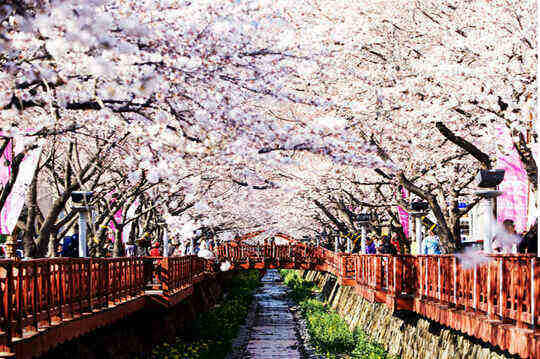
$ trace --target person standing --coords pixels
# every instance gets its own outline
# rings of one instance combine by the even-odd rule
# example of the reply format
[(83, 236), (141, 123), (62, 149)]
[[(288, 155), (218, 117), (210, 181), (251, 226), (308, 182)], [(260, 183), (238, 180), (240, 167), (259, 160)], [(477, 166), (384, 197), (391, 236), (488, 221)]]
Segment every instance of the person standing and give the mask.
[(366, 254), (376, 254), (377, 252), (375, 243), (373, 239), (374, 238), (370, 236), (367, 238), (366, 249)]
[(520, 243), (519, 242), (518, 251), (521, 253), (538, 253), (538, 220), (536, 220), (533, 226), (529, 230), (529, 231), (524, 234)]
[(431, 228), (428, 232), (430, 234), (423, 240), (422, 244), (421, 253), (422, 254), (432, 255), (441, 254), (440, 244), (440, 240), (439, 238)]
[(384, 254), (390, 254), (395, 255), (397, 254), (397, 250), (396, 249), (390, 241), (390, 238), (386, 235), (382, 237), (382, 241), (381, 245), (379, 249), (379, 253)]
[(150, 256), (155, 257), (159, 257), (161, 254), (161, 252), (159, 248), (159, 243), (156, 241), (155, 240), (152, 247), (153, 247), (150, 251)]
[(395, 248), (398, 254), (399, 252), (400, 254), (400, 244), (399, 242), (397, 233), (393, 233), (393, 234), (390, 241), (391, 243)]
[(126, 252), (126, 256), (131, 257), (135, 256), (136, 248), (135, 244), (131, 243), (129, 243), (125, 245)]
[(70, 236), (64, 237), (61, 253), (60, 253), (62, 257), (78, 257), (78, 243), (79, 235), (78, 226), (75, 226), (74, 230), (74, 234)]

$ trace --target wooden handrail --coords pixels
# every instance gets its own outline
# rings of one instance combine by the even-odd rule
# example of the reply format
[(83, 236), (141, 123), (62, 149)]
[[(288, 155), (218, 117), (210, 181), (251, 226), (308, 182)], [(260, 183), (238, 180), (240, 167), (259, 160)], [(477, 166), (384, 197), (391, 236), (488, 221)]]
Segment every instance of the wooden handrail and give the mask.
[[(336, 253), (324, 248), (307, 245), (251, 245), (240, 243), (226, 244), (214, 248), (218, 261), (227, 259), (235, 266), (259, 264), (261, 269), (269, 263), (278, 266), (326, 271), (335, 275), (342, 284), (356, 286), (362, 294), (394, 305), (404, 297), (485, 316), (493, 321), (512, 323), (518, 328), (536, 329), (540, 319), (540, 259), (534, 255), (512, 254), (490, 255), (487, 263), (469, 268), (462, 267), (454, 255), (401, 255)], [(64, 320), (82, 316), (144, 296), (147, 285), (152, 285), (152, 289), (161, 289), (164, 297), (182, 293), (214, 271), (214, 265), (205, 259), (192, 255), (180, 257), (71, 258), (36, 259), (23, 261), (0, 259), (0, 352), (10, 352), (10, 344), (30, 332), (38, 334)]]

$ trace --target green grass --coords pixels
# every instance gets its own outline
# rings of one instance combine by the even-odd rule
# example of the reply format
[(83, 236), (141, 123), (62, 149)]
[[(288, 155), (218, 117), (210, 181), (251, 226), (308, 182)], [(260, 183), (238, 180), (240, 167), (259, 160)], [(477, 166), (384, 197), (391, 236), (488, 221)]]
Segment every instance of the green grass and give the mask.
[(302, 314), (306, 320), (311, 339), (311, 343), (318, 353), (323, 355), (327, 358), (334, 359), (340, 358), (363, 359), (386, 359), (395, 358), (388, 355), (383, 346), (371, 340), (366, 333), (358, 329), (354, 331), (349, 330), (347, 323), (336, 313), (331, 310), (326, 304), (313, 298), (315, 287), (314, 283), (303, 280), (296, 271), (290, 270), (280, 270), (280, 274), (284, 277), (284, 282), (290, 289), (289, 297), (299, 304)]
[(202, 314), (194, 322), (189, 336), (177, 337), (172, 343), (164, 343), (154, 348), (149, 358), (153, 359), (223, 359), (232, 350), (232, 342), (236, 337), (239, 328), (244, 322), (253, 297), (254, 290), (259, 284), (259, 271), (246, 271), (239, 274), (232, 280), (229, 294), (224, 302), (210, 311)]

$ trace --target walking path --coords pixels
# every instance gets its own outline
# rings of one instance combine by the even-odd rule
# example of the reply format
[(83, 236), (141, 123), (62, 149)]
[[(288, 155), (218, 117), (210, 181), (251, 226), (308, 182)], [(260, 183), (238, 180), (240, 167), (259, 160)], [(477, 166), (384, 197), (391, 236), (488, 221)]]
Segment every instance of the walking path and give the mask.
[(280, 282), (276, 282), (281, 279), (277, 270), (268, 270), (266, 274), (262, 279), (262, 287), (255, 296), (258, 306), (254, 324), (250, 331), (250, 337), (244, 353), (244, 358), (261, 359), (277, 359), (281, 358), (294, 359), (302, 359), (299, 349), (300, 345), (297, 338), (295, 328), (295, 321), (289, 309), (288, 302), (286, 298), (286, 287)]

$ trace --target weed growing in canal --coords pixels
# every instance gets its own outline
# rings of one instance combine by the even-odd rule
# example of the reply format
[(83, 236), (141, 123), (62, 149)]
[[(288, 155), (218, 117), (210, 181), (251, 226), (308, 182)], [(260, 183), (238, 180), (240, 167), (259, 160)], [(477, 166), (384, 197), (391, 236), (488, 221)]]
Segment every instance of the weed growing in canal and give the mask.
[(305, 281), (300, 277), (296, 271), (286, 270), (280, 270), (280, 273), (284, 279), (284, 284), (290, 288), (289, 297), (295, 301), (295, 302), (299, 303), (312, 296), (312, 292), (315, 288), (314, 283)]
[(291, 289), (289, 295), (294, 301), (298, 303), (302, 314), (306, 321), (312, 344), (319, 354), (331, 359), (343, 358), (360, 359), (386, 359), (395, 358), (389, 356), (383, 346), (373, 342), (366, 333), (358, 329), (354, 331), (350, 331), (348, 325), (338, 314), (334, 312), (324, 303), (313, 298), (314, 283), (303, 280), (296, 271), (290, 270), (281, 270), (280, 273), (284, 279), (284, 283)]
[(214, 308), (210, 311), (199, 316), (194, 323), (189, 337), (177, 337), (174, 342), (161, 344), (152, 351), (151, 359), (223, 359), (232, 348), (232, 342), (236, 336), (240, 325), (242, 325), (246, 317), (249, 306), (253, 298), (254, 289), (259, 285), (259, 271), (247, 271), (239, 274), (232, 280), (229, 294), (224, 302)]

